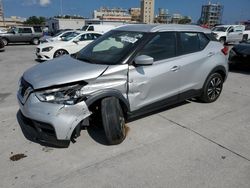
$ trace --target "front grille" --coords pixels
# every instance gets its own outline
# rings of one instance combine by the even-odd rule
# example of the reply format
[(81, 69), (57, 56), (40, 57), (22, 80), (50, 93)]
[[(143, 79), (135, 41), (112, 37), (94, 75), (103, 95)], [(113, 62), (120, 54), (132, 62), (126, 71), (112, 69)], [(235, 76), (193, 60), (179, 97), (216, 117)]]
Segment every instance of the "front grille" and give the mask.
[(40, 48), (37, 48), (36, 51), (38, 54), (40, 52)]

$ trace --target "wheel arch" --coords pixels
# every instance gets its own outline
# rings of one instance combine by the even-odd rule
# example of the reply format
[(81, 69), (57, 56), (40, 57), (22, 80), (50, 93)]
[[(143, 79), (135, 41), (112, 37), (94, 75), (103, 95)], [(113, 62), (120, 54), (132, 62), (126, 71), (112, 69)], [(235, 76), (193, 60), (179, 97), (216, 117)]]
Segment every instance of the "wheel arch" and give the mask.
[(125, 114), (130, 111), (130, 106), (128, 101), (119, 90), (111, 89), (106, 89), (104, 90), (98, 91), (92, 94), (86, 101), (87, 106), (90, 107), (94, 104), (100, 101), (105, 98), (110, 97), (114, 97), (118, 98), (121, 106)]

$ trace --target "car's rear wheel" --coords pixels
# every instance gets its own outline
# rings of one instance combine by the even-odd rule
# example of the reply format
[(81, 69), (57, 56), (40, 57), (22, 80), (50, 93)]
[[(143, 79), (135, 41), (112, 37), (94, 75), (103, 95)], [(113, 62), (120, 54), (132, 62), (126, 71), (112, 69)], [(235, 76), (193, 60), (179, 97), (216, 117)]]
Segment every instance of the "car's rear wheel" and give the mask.
[(246, 33), (244, 36), (243, 34), (243, 38), (242, 41), (247, 41), (248, 39), (248, 35)]
[(104, 98), (101, 102), (101, 112), (103, 125), (108, 144), (113, 145), (119, 144), (124, 140), (126, 136), (125, 127), (125, 120), (124, 116), (123, 111), (120, 104), (118, 99), (114, 97), (107, 97), (109, 98)]
[(33, 38), (32, 40), (32, 44), (37, 45), (39, 44), (39, 39), (37, 38)]
[(200, 96), (200, 100), (206, 103), (210, 103), (216, 101), (219, 97), (222, 91), (223, 85), (223, 77), (218, 73), (214, 73), (210, 75), (206, 81), (204, 86), (203, 88), (203, 92), (201, 98)]
[(62, 56), (66, 54), (68, 54), (68, 52), (66, 50), (60, 49), (58, 50), (54, 53), (54, 58), (56, 58)]
[(8, 44), (8, 40), (4, 38), (1, 39), (5, 46), (9, 45)]
[(224, 37), (222, 37), (218, 40), (223, 44), (227, 43), (226, 42), (226, 38)]

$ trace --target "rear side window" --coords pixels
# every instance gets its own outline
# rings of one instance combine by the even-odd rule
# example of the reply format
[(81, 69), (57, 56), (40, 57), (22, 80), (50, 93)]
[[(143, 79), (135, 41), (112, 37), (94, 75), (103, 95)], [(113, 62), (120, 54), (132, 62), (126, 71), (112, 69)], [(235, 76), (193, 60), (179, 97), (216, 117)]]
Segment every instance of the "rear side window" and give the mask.
[(154, 61), (162, 60), (176, 56), (176, 37), (175, 33), (171, 32), (168, 32), (164, 33), (160, 33), (155, 36), (141, 51), (139, 54), (140, 55), (147, 55), (154, 58)]
[(182, 55), (192, 53), (199, 51), (200, 51), (200, 43), (198, 35), (198, 33), (193, 33), (189, 32), (183, 33), (185, 32), (180, 32), (182, 33), (179, 33), (180, 42), (179, 46), (180, 44), (180, 54)]
[(200, 50), (203, 50), (207, 45), (209, 43), (209, 39), (202, 33), (198, 33), (200, 44)]
[(245, 30), (250, 30), (250, 25), (246, 25)]
[(32, 29), (30, 28), (19, 28), (19, 33), (32, 33)]
[(93, 40), (94, 40), (100, 37), (101, 35), (102, 37), (102, 35), (94, 33), (93, 35), (92, 33)]
[(207, 33), (206, 35), (209, 40), (212, 41), (218, 41), (212, 33)]

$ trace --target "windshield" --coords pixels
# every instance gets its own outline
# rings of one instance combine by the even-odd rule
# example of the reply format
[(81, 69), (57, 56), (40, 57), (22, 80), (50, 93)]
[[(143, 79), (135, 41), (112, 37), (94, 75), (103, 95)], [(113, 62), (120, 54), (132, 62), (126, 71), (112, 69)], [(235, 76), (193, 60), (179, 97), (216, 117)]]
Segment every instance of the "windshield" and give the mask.
[(62, 38), (62, 41), (70, 41), (71, 40), (80, 34), (81, 33), (73, 32), (75, 33), (71, 33), (71, 34), (67, 36)]
[(228, 27), (215, 27), (211, 30), (213, 31), (224, 32), (226, 32), (227, 28)]
[(85, 31), (87, 31), (88, 27), (89, 26), (83, 26), (82, 30)]
[(110, 31), (83, 49), (78, 53), (76, 58), (80, 60), (87, 61), (91, 63), (100, 64), (113, 65), (120, 64), (124, 58), (128, 56), (138, 44), (142, 39), (145, 34), (141, 32), (116, 31)]

